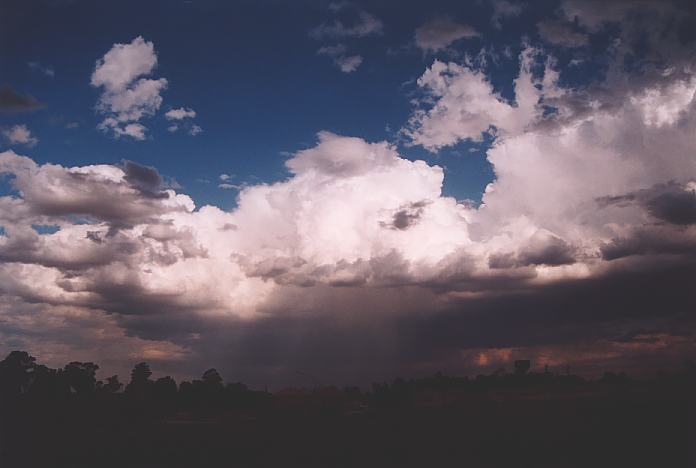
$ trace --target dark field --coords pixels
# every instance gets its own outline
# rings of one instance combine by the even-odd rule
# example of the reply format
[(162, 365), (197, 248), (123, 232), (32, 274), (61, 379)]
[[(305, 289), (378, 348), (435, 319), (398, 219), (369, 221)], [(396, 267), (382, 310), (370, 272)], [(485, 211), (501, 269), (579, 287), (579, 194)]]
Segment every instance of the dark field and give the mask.
[(635, 382), (623, 376), (609, 375), (598, 381), (547, 374), (506, 374), (472, 379), (437, 376), (432, 378), (376, 385), (369, 391), (328, 387), (309, 390), (290, 389), (274, 394), (250, 391), (240, 384), (225, 385), (203, 380), (172, 388), (170, 393), (155, 389), (155, 382), (140, 391), (131, 383), (124, 392), (106, 392), (101, 385), (87, 393), (6, 395), (3, 402), (1, 467), (270, 467), (289, 466), (312, 467), (584, 467), (694, 467), (695, 429), (693, 379), (689, 374), (665, 376), (651, 382)]

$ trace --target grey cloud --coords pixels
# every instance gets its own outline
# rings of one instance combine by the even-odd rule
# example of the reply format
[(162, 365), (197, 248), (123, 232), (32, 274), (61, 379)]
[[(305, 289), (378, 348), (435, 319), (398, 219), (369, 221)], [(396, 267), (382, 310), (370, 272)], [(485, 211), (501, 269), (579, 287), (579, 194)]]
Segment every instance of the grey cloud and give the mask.
[(649, 188), (621, 195), (597, 198), (597, 202), (600, 207), (615, 206), (624, 207), (637, 205), (641, 207), (657, 219), (675, 225), (690, 225), (696, 223), (696, 189), (683, 184), (672, 181), (667, 183), (657, 184)]
[(630, 256), (661, 255), (687, 255), (692, 256), (696, 254), (696, 233), (681, 229), (677, 230), (662, 226), (634, 228), (629, 234), (615, 238), (601, 246), (600, 250), (604, 260), (614, 260)]
[(166, 198), (169, 196), (162, 191), (163, 179), (155, 168), (138, 164), (132, 161), (125, 160), (122, 164), (125, 175), (124, 179), (132, 186), (138, 189), (144, 194), (158, 198)]
[(19, 94), (7, 85), (3, 85), (0, 89), (0, 112), (20, 112), (36, 110), (45, 107), (31, 96)]
[(359, 10), (346, 15), (349, 16), (348, 21), (336, 19), (331, 22), (325, 22), (310, 31), (310, 36), (316, 39), (329, 38), (358, 37), (363, 37), (371, 35), (377, 35), (383, 33), (383, 23), (373, 15), (363, 10)]
[(494, 253), (489, 256), (488, 263), (489, 267), (493, 269), (501, 269), (525, 267), (537, 265), (556, 266), (572, 264), (576, 262), (575, 255), (575, 249), (565, 241), (557, 237), (551, 236), (540, 239), (533, 239), (527, 244), (522, 246), (518, 252), (512, 252)]
[[(169, 332), (197, 349), (198, 356), (188, 364), (196, 372), (198, 362), (213, 362), (223, 374), (230, 373), (254, 385), (287, 385), (296, 369), (315, 375), (325, 384), (368, 383), (400, 376), (431, 375), (437, 371), (471, 375), (492, 370), (465, 359), (468, 352), (479, 353), (504, 348), (513, 350), (512, 358), (538, 358), (540, 364), (552, 356), (563, 356), (563, 365), (570, 364), (573, 371), (590, 372), (615, 368), (645, 373), (669, 366), (680, 366), (686, 352), (693, 351), (693, 339), (696, 334), (696, 296), (689, 285), (696, 277), (693, 263), (634, 271), (630, 268), (587, 280), (565, 282), (539, 289), (521, 290), (460, 300), (454, 299), (444, 305), (429, 290), (419, 287), (379, 290), (360, 288), (320, 288), (296, 295), (290, 291), (276, 306), (285, 308), (285, 314), (269, 314), (263, 319), (252, 322), (225, 319), (191, 322), (186, 319)], [(646, 347), (659, 334), (687, 338), (657, 349)], [(193, 344), (185, 334), (191, 328), (201, 333), (201, 339)], [(139, 324), (154, 333), (160, 328), (153, 322)], [(594, 355), (590, 363), (582, 359), (585, 351), (607, 355)], [(311, 314), (301, 312), (310, 300), (315, 305)], [(632, 344), (631, 348), (622, 348), (620, 343)]]
[(696, 193), (693, 189), (689, 190), (682, 187), (677, 187), (673, 185), (668, 185), (665, 190), (646, 201), (646, 205), (651, 214), (657, 218), (673, 224), (682, 225), (696, 224)]
[(589, 40), (588, 35), (573, 30), (570, 24), (566, 24), (555, 20), (545, 20), (538, 23), (537, 26), (539, 33), (542, 39), (553, 44), (570, 47), (580, 47), (588, 44)]
[(182, 206), (171, 206), (164, 203), (169, 197), (169, 193), (161, 190), (162, 177), (153, 169), (130, 162), (125, 162), (123, 167), (125, 174), (121, 181), (106, 177), (96, 169), (86, 171), (69, 169), (54, 165), (37, 166), (33, 161), (10, 152), (0, 154), (0, 172), (13, 174), (12, 185), (22, 192), (21, 204), (32, 212), (36, 216), (66, 217), (80, 215), (91, 217), (96, 220), (107, 222), (114, 226), (127, 226), (169, 211), (184, 210)]
[(532, 265), (543, 265), (554, 266), (565, 265), (575, 263), (574, 252), (573, 248), (560, 238), (552, 238), (542, 244), (530, 246), (520, 252), (518, 259), (519, 265), (525, 266)]
[(427, 201), (422, 201), (420, 202), (415, 202), (401, 208), (393, 214), (392, 219), (389, 223), (382, 222), (381, 225), (387, 228), (401, 230), (405, 230), (414, 225), (417, 224), (422, 215), (424, 210), (428, 203)]
[(417, 28), (415, 34), (415, 39), (417, 47), (424, 51), (437, 51), (445, 48), (457, 40), (479, 36), (476, 30), (471, 26), (464, 24), (459, 24), (446, 17), (440, 17), (430, 21)]

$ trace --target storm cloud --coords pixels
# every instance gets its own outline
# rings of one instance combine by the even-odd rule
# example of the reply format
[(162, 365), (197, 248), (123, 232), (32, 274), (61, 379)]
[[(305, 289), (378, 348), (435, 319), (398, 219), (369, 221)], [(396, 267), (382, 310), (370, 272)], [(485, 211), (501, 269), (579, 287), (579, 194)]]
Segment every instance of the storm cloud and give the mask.
[[(70, 348), (111, 357), (104, 363), (116, 368), (133, 359), (149, 359), (165, 370), (177, 365), (183, 374), (205, 362), (259, 384), (287, 381), (298, 369), (340, 383), (447, 370), (492, 369), (526, 354), (557, 367), (571, 362), (592, 372), (590, 361), (610, 365), (653, 359), (673, 363), (694, 350), (696, 246), (696, 121), (694, 53), (669, 25), (680, 11), (646, 2), (643, 8), (660, 18), (644, 34), (647, 59), (631, 71), (623, 67), (645, 18), (626, 2), (611, 2), (607, 9), (588, 8), (586, 2), (565, 2), (540, 32), (553, 45), (582, 46), (614, 24), (620, 39), (606, 53), (607, 69), (596, 82), (584, 87), (569, 85), (555, 55), (542, 44), (527, 43), (515, 60), (517, 73), (510, 81), (511, 97), (501, 94), (484, 60), (466, 56), (458, 61), (434, 60), (416, 81), (412, 112), (398, 133), (399, 142), (434, 152), (463, 143), (492, 141), (485, 155), (495, 175), (478, 205), (444, 194), (445, 169), (440, 165), (407, 158), (396, 143), (319, 131), (314, 144), (288, 155), (285, 177), (272, 183), (240, 184), (235, 207), (227, 211), (211, 205), (196, 206), (191, 197), (169, 186), (156, 168), (132, 162), (64, 167), (8, 151), (0, 152), (0, 170), (13, 190), (0, 200), (0, 340), (13, 347), (38, 346), (43, 361), (64, 359)], [(108, 131), (123, 131), (158, 110), (167, 81), (145, 78), (158, 63), (153, 44), (139, 37), (129, 44), (116, 44), (95, 66), (91, 84), (103, 90), (98, 106)], [(355, 26), (336, 20), (314, 30), (318, 37), (358, 37), (382, 34), (382, 21), (359, 13)], [(461, 25), (435, 23), (440, 40), (429, 33), (424, 48), (433, 51), (476, 33)], [(520, 14), (499, 8), (497, 26)], [(572, 22), (576, 35), (560, 42), (557, 36)], [(143, 99), (121, 101), (123, 97), (143, 92)], [(146, 138), (136, 127), (133, 138)], [(36, 227), (55, 226), (49, 233)]]

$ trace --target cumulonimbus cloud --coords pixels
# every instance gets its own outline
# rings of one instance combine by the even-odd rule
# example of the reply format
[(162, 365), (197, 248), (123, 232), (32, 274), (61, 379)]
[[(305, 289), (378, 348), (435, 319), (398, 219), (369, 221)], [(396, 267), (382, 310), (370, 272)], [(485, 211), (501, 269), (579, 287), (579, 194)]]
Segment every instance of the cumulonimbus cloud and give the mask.
[[(610, 96), (599, 86), (578, 90), (560, 86), (553, 59), (538, 48), (527, 47), (520, 56), (513, 101), (498, 95), (484, 70), (471, 63), (433, 63), (418, 81), (428, 98), (422, 99), (402, 134), (431, 151), (467, 140), (480, 140), (487, 131), (495, 140), (486, 155), (496, 175), (477, 206), (443, 195), (443, 168), (403, 157), (393, 144), (320, 131), (316, 146), (295, 152), (285, 163), (290, 175), (278, 183), (239, 186), (236, 208), (227, 212), (213, 206), (195, 207), (190, 197), (164, 187), (157, 170), (132, 163), (71, 167), (39, 163), (10, 151), (0, 153), (0, 172), (9, 175), (16, 193), (0, 198), (0, 316), (10, 325), (0, 332), (15, 339), (29, 325), (55, 333), (80, 319), (114, 337), (125, 334), (143, 355), (162, 353), (183, 359), (199, 352), (217, 355), (228, 349), (235, 363), (273, 368), (281, 355), (292, 363), (312, 362), (312, 349), (322, 343), (324, 361), (370, 354), (392, 364), (389, 356), (423, 364), (464, 357), (492, 363), (497, 352), (512, 357), (515, 348), (533, 344), (540, 354), (560, 338), (575, 340), (580, 331), (602, 342), (606, 353), (643, 345), (620, 330), (592, 331), (595, 321), (618, 321), (633, 313), (658, 331), (628, 334), (687, 347), (664, 317), (672, 313), (682, 317), (681, 329), (696, 328), (686, 314), (696, 299), (684, 283), (694, 278), (696, 164), (693, 153), (696, 124), (694, 70), (674, 57), (672, 70), (650, 70), (633, 81), (614, 68), (606, 76), (614, 91)], [(106, 88), (122, 89), (153, 62), (146, 60), (126, 74), (99, 79)], [(40, 304), (46, 315), (43, 323), (27, 322), (17, 310), (35, 311)], [(661, 297), (676, 297), (677, 305), (668, 311), (652, 310)], [(556, 336), (542, 336), (537, 323), (552, 324)], [(558, 321), (562, 314), (572, 314), (570, 330)], [(640, 286), (634, 295), (623, 294), (629, 285)], [(491, 329), (508, 324), (494, 340)], [(51, 225), (54, 233), (36, 228)]]

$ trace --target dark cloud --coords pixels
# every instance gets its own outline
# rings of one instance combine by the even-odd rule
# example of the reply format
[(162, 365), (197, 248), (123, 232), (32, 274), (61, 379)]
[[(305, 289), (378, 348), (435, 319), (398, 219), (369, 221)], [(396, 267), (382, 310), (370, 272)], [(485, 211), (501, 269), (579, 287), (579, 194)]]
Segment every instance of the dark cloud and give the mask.
[(647, 212), (658, 221), (680, 226), (685, 226), (696, 224), (696, 193), (693, 187), (672, 181), (667, 183), (656, 184), (649, 188), (621, 195), (597, 198), (597, 203), (602, 208), (613, 206), (624, 207), (636, 206)]
[(132, 161), (125, 160), (122, 164), (125, 175), (124, 180), (143, 193), (157, 197), (167, 197), (166, 193), (162, 193), (161, 190), (163, 183), (163, 179), (155, 168), (138, 164)]
[(693, 189), (685, 185), (673, 181), (665, 184), (657, 184), (649, 188), (618, 196), (606, 197), (596, 200), (601, 208), (613, 206), (624, 208), (636, 207), (655, 219), (653, 225), (639, 226), (601, 246), (600, 250), (604, 260), (611, 260), (638, 255), (696, 255), (696, 233), (692, 227), (696, 222), (696, 195)]
[(37, 110), (44, 106), (31, 96), (19, 94), (7, 85), (0, 86), (0, 112), (21, 112)]
[(621, 237), (616, 237), (609, 242), (601, 246), (600, 250), (604, 260), (614, 260), (630, 256), (641, 255), (696, 255), (696, 233), (688, 230), (678, 229), (672, 229), (667, 226), (648, 226), (634, 229), (629, 233)]
[(664, 187), (664, 190), (647, 199), (645, 204), (651, 214), (657, 218), (673, 224), (682, 225), (687, 225), (696, 223), (696, 193), (693, 189), (689, 189), (675, 184), (671, 184)]
[(428, 202), (426, 201), (419, 202), (415, 202), (401, 208), (395, 212), (392, 218), (392, 221), (388, 223), (382, 222), (381, 225), (390, 229), (405, 230), (418, 223)]
[(537, 265), (557, 266), (572, 264), (576, 262), (575, 255), (575, 249), (563, 240), (552, 236), (541, 239), (533, 239), (521, 248), (519, 252), (494, 253), (489, 256), (488, 264), (491, 269), (498, 269), (516, 268)]
[[(696, 334), (696, 292), (690, 286), (696, 278), (696, 263), (678, 262), (643, 268), (628, 265), (610, 270), (595, 278), (463, 299), (454, 299), (441, 306), (432, 292), (416, 286), (389, 290), (368, 290), (364, 288), (342, 288), (339, 294), (329, 288), (290, 296), (296, 305), (286, 309), (284, 314), (270, 314), (261, 320), (245, 321), (232, 318), (196, 319), (184, 315), (164, 325), (155, 317), (128, 317), (131, 333), (149, 333), (163, 340), (162, 329), (198, 351), (186, 365), (196, 372), (206, 363), (212, 363), (222, 372), (256, 385), (286, 385), (294, 380), (293, 374), (298, 370), (314, 375), (324, 384), (368, 383), (399, 376), (430, 375), (437, 371), (474, 375), (495, 369), (478, 364), (473, 357), (500, 349), (512, 350), (507, 359), (490, 365), (511, 367), (514, 358), (533, 358), (536, 364), (561, 361), (579, 372), (600, 373), (608, 369), (621, 369), (641, 373), (652, 373), (664, 366), (681, 366), (686, 352), (694, 350)], [(315, 305), (314, 312), (302, 314), (303, 304), (310, 294)], [(186, 331), (194, 330), (201, 335), (192, 342)], [(394, 307), (403, 308), (395, 314)]]
[(536, 265), (542, 265), (555, 266), (575, 263), (574, 253), (574, 249), (560, 238), (552, 238), (543, 244), (533, 246), (521, 251), (518, 258), (519, 265), (523, 266)]

